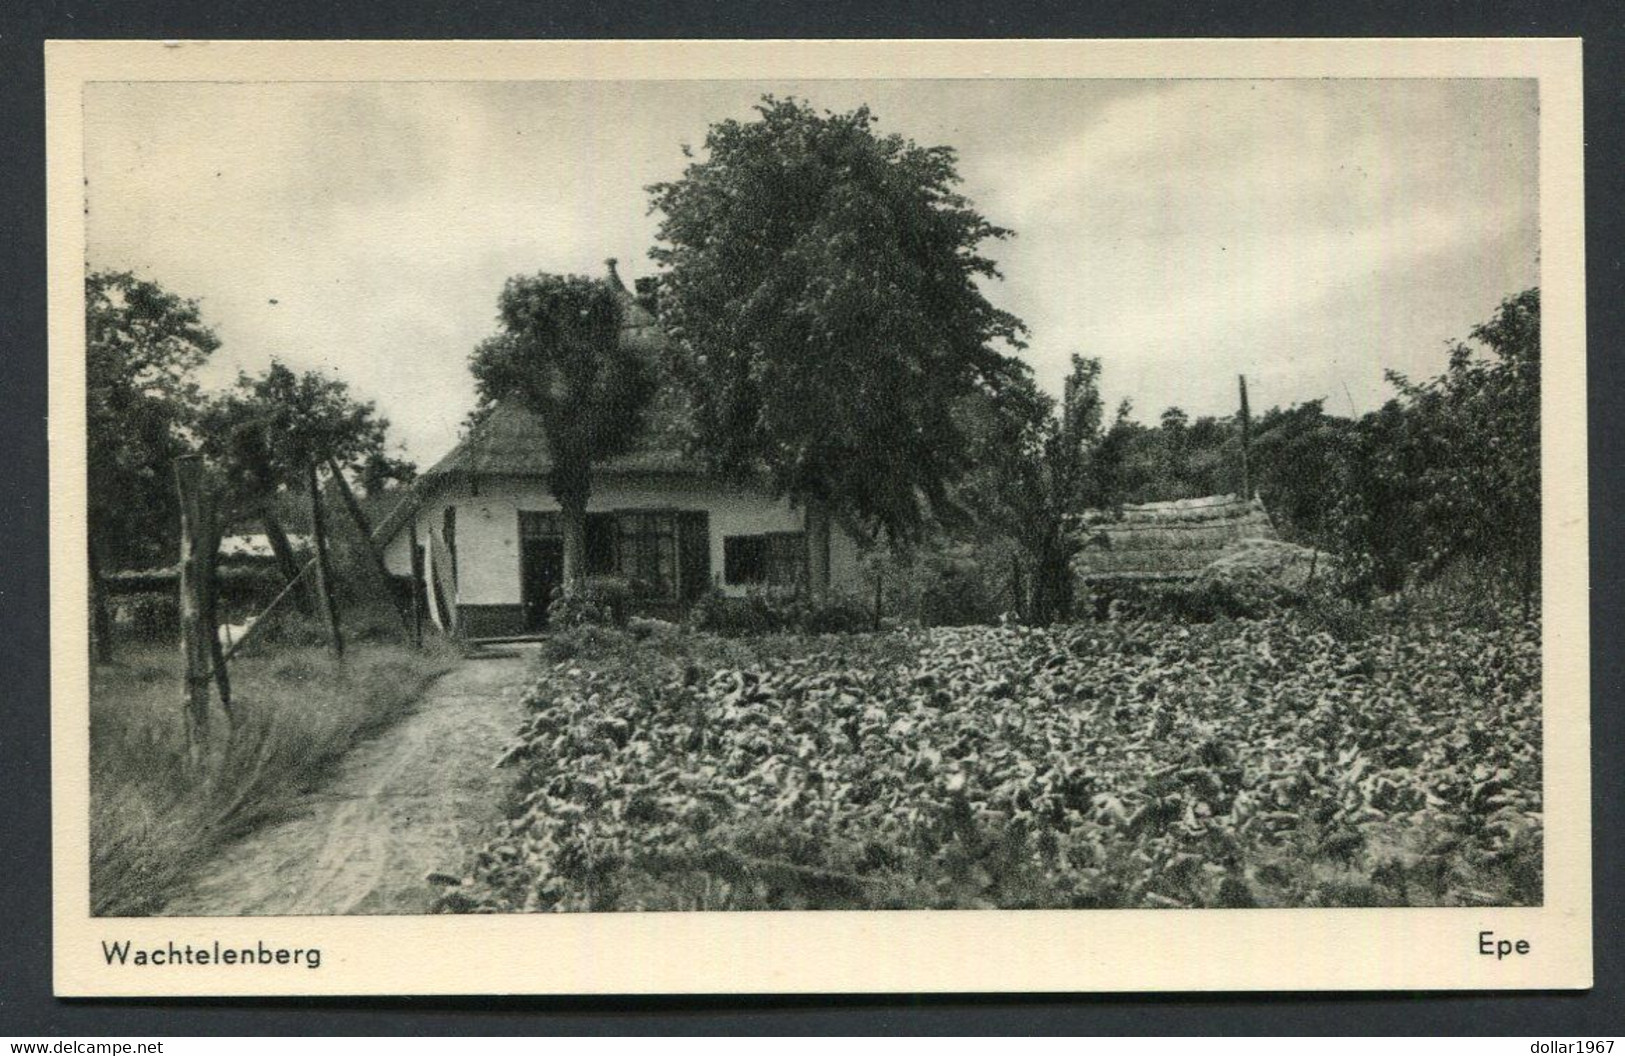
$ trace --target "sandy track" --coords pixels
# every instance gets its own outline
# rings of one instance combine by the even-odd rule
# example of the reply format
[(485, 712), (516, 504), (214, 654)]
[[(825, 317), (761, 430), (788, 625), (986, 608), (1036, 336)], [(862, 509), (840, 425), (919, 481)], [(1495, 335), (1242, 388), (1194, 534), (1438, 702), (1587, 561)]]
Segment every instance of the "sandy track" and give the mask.
[(461, 872), (465, 856), (483, 844), (498, 823), (510, 775), (491, 766), (517, 729), (521, 718), (519, 693), (535, 647), (513, 645), (470, 660), (431, 685), (408, 717), (352, 751), (339, 764), (331, 780), (309, 794), (299, 815), (265, 828), (229, 846), (187, 891), (164, 907), (165, 916), (400, 914), (425, 913), (435, 890), (424, 880), (430, 871)]

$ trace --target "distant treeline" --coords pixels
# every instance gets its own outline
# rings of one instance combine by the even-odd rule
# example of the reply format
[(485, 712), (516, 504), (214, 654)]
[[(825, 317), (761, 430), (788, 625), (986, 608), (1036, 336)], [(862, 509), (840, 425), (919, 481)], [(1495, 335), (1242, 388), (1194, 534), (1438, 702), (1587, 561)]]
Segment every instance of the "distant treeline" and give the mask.
[[(1351, 562), (1349, 574), (1366, 587), (1390, 591), (1413, 579), (1425, 579), (1460, 559), (1486, 563), (1531, 587), (1540, 548), (1539, 292), (1532, 289), (1503, 301), (1493, 319), (1471, 331), (1478, 348), (1459, 343), (1442, 375), (1420, 382), (1390, 372), (1396, 395), (1378, 409), (1355, 418), (1328, 413), (1323, 399), (1268, 409), (1251, 421), (1248, 465), (1254, 489), (1287, 539), (1334, 550)], [(1138, 422), (1125, 406), (1104, 433), (1093, 460), (1102, 491), (1123, 504), (1244, 491), (1240, 416), (1190, 418), (1180, 407), (1167, 408), (1154, 426)]]

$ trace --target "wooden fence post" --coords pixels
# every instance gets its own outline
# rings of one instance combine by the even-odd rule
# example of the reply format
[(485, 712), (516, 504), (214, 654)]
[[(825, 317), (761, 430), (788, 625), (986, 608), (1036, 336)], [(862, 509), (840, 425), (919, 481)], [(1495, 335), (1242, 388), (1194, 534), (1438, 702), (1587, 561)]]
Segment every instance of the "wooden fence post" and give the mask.
[(307, 468), (307, 485), (311, 509), (312, 530), (315, 552), (316, 582), (319, 605), (329, 630), (331, 650), (336, 658), (343, 660), (344, 643), (337, 609), (332, 590), (332, 572), (328, 554), (325, 521), (319, 490), (317, 465), (314, 461)]
[(176, 460), (174, 468), (180, 515), (180, 548), (178, 569), (180, 640), (183, 670), (182, 704), (189, 754), (194, 763), (200, 760), (208, 730), (211, 653), (207, 636), (216, 632), (205, 625), (207, 615), (205, 550), (210, 534), (206, 526), (200, 491), (201, 461), (197, 455), (185, 455)]
[(218, 561), (222, 530), (216, 510), (206, 501), (202, 503), (207, 524), (206, 548), (201, 556), (201, 563), (203, 567), (201, 608), (206, 635), (210, 665), (221, 704), (228, 724), (232, 721), (232, 695), (224, 650), (220, 638)]

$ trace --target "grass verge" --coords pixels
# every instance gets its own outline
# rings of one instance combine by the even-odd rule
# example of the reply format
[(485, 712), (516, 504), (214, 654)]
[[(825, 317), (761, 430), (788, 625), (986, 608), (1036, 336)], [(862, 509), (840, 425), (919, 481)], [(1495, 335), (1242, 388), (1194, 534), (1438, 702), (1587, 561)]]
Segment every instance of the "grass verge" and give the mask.
[(359, 646), (340, 664), (318, 648), (281, 648), (243, 657), (232, 664), (233, 714), (228, 736), (217, 714), (217, 742), (199, 764), (189, 762), (180, 701), (179, 661), (174, 649), (154, 646), (124, 649), (117, 663), (93, 667), (91, 688), (91, 910), (97, 916), (144, 916), (158, 911), (223, 845), (287, 813), (300, 793), (330, 771), (332, 764), (359, 741), (404, 716), (428, 682), (452, 668), (457, 655), (447, 646), (431, 645), (420, 651), (393, 644)]

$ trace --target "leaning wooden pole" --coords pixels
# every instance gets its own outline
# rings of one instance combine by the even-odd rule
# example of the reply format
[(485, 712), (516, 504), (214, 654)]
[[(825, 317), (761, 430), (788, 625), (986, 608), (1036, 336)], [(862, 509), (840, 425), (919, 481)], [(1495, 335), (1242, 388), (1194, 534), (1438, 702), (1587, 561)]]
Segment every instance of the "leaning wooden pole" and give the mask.
[(270, 623), (269, 616), (291, 595), (298, 589), (313, 568), (315, 563), (313, 558), (299, 569), (295, 577), (284, 585), (282, 589), (266, 606), (246, 631), (226, 648), (221, 662), (228, 662), (260, 633), (261, 629)]
[(1251, 426), (1247, 387), (1245, 375), (1238, 375), (1240, 400), (1240, 419), (1241, 463), (1243, 483), (1243, 498), (1250, 502), (1253, 496), (1252, 478), (1250, 468), (1250, 434)]
[[(271, 623), (270, 617), (311, 576), (317, 561), (312, 557), (301, 566), (295, 575), (260, 612), (246, 631), (226, 648), (223, 655), (223, 661), (229, 661), (260, 636), (261, 631)], [(400, 518), (414, 516), (418, 506), (416, 496), (409, 493), (385, 521), (385, 528), (390, 527), (392, 522)], [(375, 545), (382, 543), (386, 537), (380, 532), (375, 532), (371, 538)], [(415, 542), (415, 523), (412, 523)]]
[(197, 455), (185, 455), (176, 460), (174, 468), (180, 515), (180, 545), (178, 570), (180, 641), (183, 676), (182, 703), (189, 754), (194, 762), (200, 759), (208, 731), (212, 654), (207, 637), (217, 632), (207, 625), (206, 545), (209, 538), (201, 496), (201, 461)]
[(329, 457), (327, 464), (345, 506), (360, 536), (363, 548), (367, 552), (377, 576), (379, 585), (386, 597), (394, 607), (408, 637), (412, 638), (413, 628), (410, 614), (394, 587), (395, 580), (390, 573), (383, 551), (373, 540), (373, 529), (336, 461)]
[(329, 630), (330, 647), (335, 657), (342, 660), (344, 653), (344, 642), (337, 608), (333, 593), (333, 576), (328, 552), (325, 519), (321, 501), (317, 466), (313, 461), (307, 468), (307, 487), (310, 501), (313, 541), (315, 552), (316, 580), (319, 607)]

